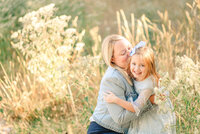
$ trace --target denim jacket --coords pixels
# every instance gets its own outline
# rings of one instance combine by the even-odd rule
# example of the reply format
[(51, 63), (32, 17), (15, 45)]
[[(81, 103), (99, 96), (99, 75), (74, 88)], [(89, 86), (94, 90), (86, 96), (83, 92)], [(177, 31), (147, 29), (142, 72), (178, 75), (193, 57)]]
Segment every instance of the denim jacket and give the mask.
[[(103, 96), (103, 92), (110, 91), (114, 93), (115, 95), (124, 100), (126, 100), (132, 96), (133, 100), (137, 98), (137, 94), (134, 89), (127, 81), (123, 76), (118, 70), (111, 67), (108, 67), (108, 68), (101, 81), (100, 88), (97, 101), (97, 104), (93, 114), (92, 117), (95, 121), (95, 122), (104, 127), (111, 130), (121, 133), (126, 133), (129, 127), (131, 121), (132, 121), (138, 117), (135, 113), (129, 111), (116, 104), (112, 103), (108, 103), (104, 101)], [(144, 111), (148, 111), (145, 109), (149, 109), (150, 105), (141, 110)]]

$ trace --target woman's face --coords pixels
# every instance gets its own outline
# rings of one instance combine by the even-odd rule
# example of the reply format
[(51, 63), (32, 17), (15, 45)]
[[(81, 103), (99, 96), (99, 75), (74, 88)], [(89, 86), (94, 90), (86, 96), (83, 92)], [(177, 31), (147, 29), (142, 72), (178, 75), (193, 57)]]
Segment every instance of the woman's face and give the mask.
[(141, 57), (140, 55), (133, 55), (131, 59), (130, 68), (131, 72), (136, 80), (138, 81), (142, 81), (143, 80), (147, 77), (148, 69), (147, 65)]
[(116, 64), (118, 66), (124, 69), (128, 66), (130, 58), (130, 52), (132, 48), (131, 46), (132, 46), (128, 40), (124, 39), (117, 41), (114, 46), (114, 51), (112, 59), (112, 62)]

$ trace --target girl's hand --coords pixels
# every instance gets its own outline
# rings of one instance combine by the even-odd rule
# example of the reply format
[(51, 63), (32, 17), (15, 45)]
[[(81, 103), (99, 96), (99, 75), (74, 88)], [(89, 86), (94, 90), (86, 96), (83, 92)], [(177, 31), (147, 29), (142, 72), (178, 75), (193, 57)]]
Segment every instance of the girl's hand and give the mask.
[[(156, 104), (155, 101), (155, 96), (156, 98), (155, 94), (154, 94), (150, 96), (149, 100), (150, 100), (152, 104)], [(164, 94), (159, 94), (161, 95), (157, 96), (159, 99), (163, 101), (166, 100), (166, 95)]]
[(104, 100), (108, 103), (116, 103), (118, 98), (118, 97), (111, 92), (109, 91), (105, 92), (104, 93)]
[(155, 100), (154, 100), (155, 98), (155, 94), (154, 94), (150, 96), (149, 100), (150, 100), (152, 104), (155, 104)]

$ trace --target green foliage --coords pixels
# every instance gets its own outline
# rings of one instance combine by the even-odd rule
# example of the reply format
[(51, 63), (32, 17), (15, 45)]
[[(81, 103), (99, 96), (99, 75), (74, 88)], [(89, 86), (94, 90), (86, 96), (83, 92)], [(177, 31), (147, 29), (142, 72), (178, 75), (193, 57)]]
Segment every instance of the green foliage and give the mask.
[[(3, 113), (3, 109), (1, 108), (0, 107), (0, 112)], [(0, 101), (2, 101), (2, 97), (0, 95)]]
[[(16, 55), (18, 55), (15, 50), (11, 47), (10, 42), (10, 37), (13, 31), (15, 31), (20, 28), (22, 28), (22, 24), (18, 22), (18, 19), (26, 14), (26, 13), (37, 9), (53, 2), (58, 8), (59, 9), (56, 15), (64, 14), (72, 16), (72, 17), (79, 16), (80, 19), (85, 20), (86, 20), (85, 15), (86, 17), (85, 8), (86, 8), (84, 3), (80, 0), (72, 1), (74, 0), (61, 0), (57, 1), (51, 0), (23, 0), (1, 0), (0, 3), (0, 62), (7, 64), (12, 60), (16, 60)], [(79, 21), (78, 27), (79, 25), (80, 29), (84, 27), (88, 24), (86, 21)], [(87, 42), (88, 37), (85, 41)]]
[(175, 79), (171, 79), (168, 75), (163, 76), (161, 80), (161, 86), (163, 86), (167, 88), (164, 90), (167, 90), (171, 92), (170, 97), (173, 103), (176, 116), (176, 127), (177, 133), (181, 133), (190, 132), (199, 133), (200, 131), (199, 126), (200, 122), (199, 117), (200, 113), (199, 109), (200, 105), (199, 100), (200, 102), (200, 76), (199, 78), (200, 72), (200, 65), (197, 61), (195, 64), (192, 59), (191, 59), (186, 56), (182, 56), (184, 57), (176, 57)]

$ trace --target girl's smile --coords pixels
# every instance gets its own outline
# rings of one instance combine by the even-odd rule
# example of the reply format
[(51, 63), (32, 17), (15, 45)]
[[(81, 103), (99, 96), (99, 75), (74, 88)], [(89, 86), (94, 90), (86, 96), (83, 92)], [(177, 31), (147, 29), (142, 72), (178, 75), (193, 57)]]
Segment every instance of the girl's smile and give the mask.
[(135, 80), (140, 81), (144, 80), (147, 76), (148, 69), (146, 64), (142, 58), (140, 57), (142, 56), (137, 55), (133, 55), (131, 59), (131, 67), (130, 65), (131, 69), (131, 72), (133, 75), (135, 79)]

